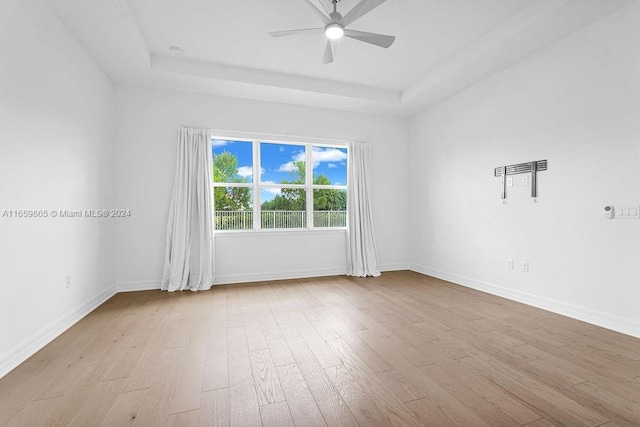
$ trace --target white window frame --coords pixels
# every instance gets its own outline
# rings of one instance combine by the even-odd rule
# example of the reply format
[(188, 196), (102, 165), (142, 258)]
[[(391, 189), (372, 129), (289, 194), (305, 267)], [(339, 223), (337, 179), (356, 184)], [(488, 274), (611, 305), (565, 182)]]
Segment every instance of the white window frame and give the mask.
[[(252, 163), (253, 178), (251, 183), (234, 183), (212, 182), (213, 188), (220, 187), (243, 187), (252, 189), (253, 217), (253, 229), (225, 230), (214, 229), (214, 233), (280, 232), (325, 231), (347, 230), (348, 226), (348, 221), (346, 227), (314, 227), (313, 191), (321, 189), (331, 189), (348, 191), (348, 174), (346, 185), (313, 185), (313, 147), (347, 149), (347, 171), (349, 170), (350, 152), (348, 142), (304, 137), (296, 137), (277, 135), (254, 134), (240, 132), (212, 130), (210, 140), (226, 140), (252, 143), (253, 165)], [(266, 188), (298, 188), (306, 190), (306, 227), (296, 228), (261, 228), (261, 191)], [(294, 184), (262, 183), (260, 148), (262, 143), (304, 146), (306, 167), (305, 172), (305, 184)]]

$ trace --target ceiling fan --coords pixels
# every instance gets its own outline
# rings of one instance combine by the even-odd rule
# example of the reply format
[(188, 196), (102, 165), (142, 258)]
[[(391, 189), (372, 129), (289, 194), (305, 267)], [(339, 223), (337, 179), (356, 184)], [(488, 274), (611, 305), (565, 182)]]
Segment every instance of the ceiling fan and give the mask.
[(322, 61), (323, 64), (332, 63), (334, 59), (337, 46), (337, 41), (344, 36), (367, 43), (385, 48), (389, 48), (395, 40), (395, 37), (381, 34), (359, 31), (345, 28), (355, 21), (385, 2), (387, 0), (362, 0), (350, 11), (343, 17), (337, 10), (337, 5), (340, 0), (331, 0), (333, 7), (333, 12), (326, 14), (313, 3), (309, 0), (304, 0), (314, 11), (321, 20), (325, 26), (323, 27), (270, 32), (271, 37), (279, 37), (302, 34), (324, 33), (328, 40), (327, 41)]

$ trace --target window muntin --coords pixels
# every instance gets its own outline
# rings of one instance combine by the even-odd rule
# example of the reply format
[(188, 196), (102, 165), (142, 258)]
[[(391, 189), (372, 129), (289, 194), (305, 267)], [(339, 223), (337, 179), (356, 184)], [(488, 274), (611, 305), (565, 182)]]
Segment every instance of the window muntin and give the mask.
[[(346, 228), (347, 167), (348, 149), (343, 146), (272, 141), (236, 141), (232, 139), (212, 138), (214, 161), (214, 213), (216, 231), (247, 230), (275, 230), (325, 228)], [(248, 146), (251, 146), (252, 158), (248, 157)], [(249, 167), (253, 173), (248, 173)]]

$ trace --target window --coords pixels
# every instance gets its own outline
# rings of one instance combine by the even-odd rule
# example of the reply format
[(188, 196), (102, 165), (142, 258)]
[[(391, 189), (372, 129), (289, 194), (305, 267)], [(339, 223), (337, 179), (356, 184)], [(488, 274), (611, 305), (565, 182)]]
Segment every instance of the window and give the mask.
[(348, 151), (347, 147), (322, 144), (212, 138), (214, 189), (214, 227), (216, 231), (235, 230), (274, 230), (324, 228), (346, 228), (347, 194), (347, 171)]

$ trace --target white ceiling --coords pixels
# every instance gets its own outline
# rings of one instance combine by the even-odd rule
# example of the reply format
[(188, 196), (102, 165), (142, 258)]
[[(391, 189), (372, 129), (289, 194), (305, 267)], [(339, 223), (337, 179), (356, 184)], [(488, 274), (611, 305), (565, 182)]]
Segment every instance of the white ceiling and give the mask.
[[(409, 115), (422, 110), (511, 65), (633, 1), (629, 0), (389, 0), (351, 25), (354, 29), (397, 36), (392, 48), (384, 49), (346, 38), (339, 41), (335, 63), (323, 65), (321, 59), (325, 43), (324, 35), (308, 35), (274, 38), (267, 34), (272, 31), (323, 26), (305, 0), (161, 0), (121, 0), (99, 1), (73, 0), (46, 0), (51, 8), (115, 82), (120, 83), (377, 113)], [(337, 7), (344, 16), (359, 0), (342, 0)], [(178, 57), (171, 53), (170, 46), (179, 46), (185, 53)], [(330, 9), (330, 0), (313, 0), (323, 7)]]

